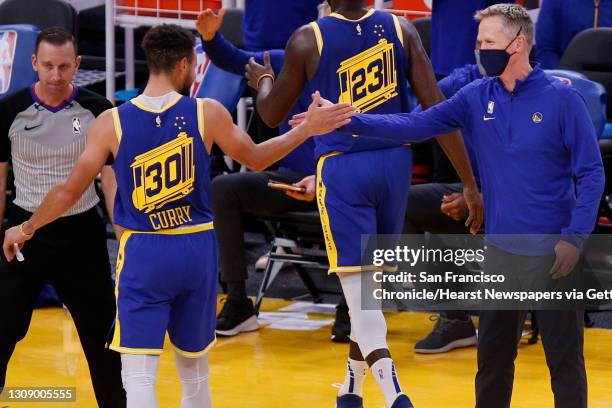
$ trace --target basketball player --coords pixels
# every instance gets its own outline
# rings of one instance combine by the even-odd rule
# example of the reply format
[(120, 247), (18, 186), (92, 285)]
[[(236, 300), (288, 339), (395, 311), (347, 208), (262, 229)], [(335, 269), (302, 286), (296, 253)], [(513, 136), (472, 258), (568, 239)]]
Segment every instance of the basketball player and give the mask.
[[(361, 310), (361, 278), (368, 280), (370, 276), (356, 273), (374, 274), (362, 259), (360, 248), (362, 234), (399, 234), (402, 227), (410, 183), (411, 149), (399, 143), (377, 139), (350, 138), (334, 133), (323, 138), (315, 138), (315, 153), (319, 159), (317, 170), (317, 201), (321, 217), (330, 267), (329, 272), (338, 274), (351, 314), (351, 343), (346, 377), (336, 400), (337, 407), (362, 407), (362, 383), (369, 367), (385, 396), (387, 406), (395, 408), (412, 407), (410, 400), (401, 390), (386, 340), (386, 324), (381, 310)], [(247, 73), (249, 84), (258, 90), (257, 104), (260, 115), (269, 126), (275, 126), (284, 119), (304, 88), (311, 91), (319, 90), (327, 98), (350, 103), (360, 112), (407, 112), (407, 79), (425, 109), (443, 99), (415, 28), (409, 23), (390, 14), (366, 9), (362, 0), (331, 0), (332, 14), (297, 30), (287, 44), (283, 69), (275, 83), (271, 68), (251, 61)], [(460, 136), (456, 133), (437, 138), (456, 168), (465, 186), (464, 193), (470, 208), (469, 224), (474, 233), (482, 221), (482, 204)]]
[(166, 330), (174, 347), (176, 363), (183, 390), (181, 408), (210, 407), (207, 353), (215, 341), (215, 319), (217, 270), (216, 243), (210, 207), (210, 152), (214, 142), (229, 156), (257, 171), (266, 168), (313, 135), (323, 134), (347, 122), (355, 110), (346, 104), (334, 109), (318, 107), (316, 98), (310, 107), (306, 124), (258, 145), (233, 123), (230, 114), (214, 100), (184, 98), (195, 77), (194, 37), (189, 30), (173, 25), (162, 25), (151, 29), (144, 37), (143, 46), (147, 58), (150, 76), (143, 94), (118, 108), (107, 110), (92, 124), (86, 148), (67, 180), (52, 189), (32, 217), (7, 231), (3, 247), (5, 255), (10, 262), (15, 255), (14, 245), (22, 245), (42, 227), (58, 217), (74, 204), (112, 153), (118, 187), (115, 201), (114, 222), (123, 228), (117, 260), (117, 313), (110, 348), (121, 353), (123, 382), (127, 393), (128, 408), (156, 408), (155, 381)]

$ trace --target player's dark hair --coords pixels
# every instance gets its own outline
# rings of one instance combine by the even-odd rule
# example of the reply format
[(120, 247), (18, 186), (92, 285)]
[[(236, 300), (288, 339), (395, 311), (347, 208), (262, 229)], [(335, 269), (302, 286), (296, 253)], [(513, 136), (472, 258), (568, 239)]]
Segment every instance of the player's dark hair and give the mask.
[(36, 42), (35, 50), (35, 54), (39, 53), (38, 52), (40, 43), (45, 42), (57, 46), (61, 46), (69, 42), (73, 44), (75, 53), (76, 56), (78, 53), (78, 48), (77, 43), (75, 37), (71, 33), (64, 29), (60, 27), (50, 27), (43, 30), (38, 34)]
[(193, 57), (193, 52), (195, 44), (195, 38), (192, 32), (180, 26), (172, 24), (163, 24), (152, 28), (145, 34), (142, 44), (147, 60), (149, 69), (152, 73), (170, 73), (182, 59), (187, 58), (190, 62)]

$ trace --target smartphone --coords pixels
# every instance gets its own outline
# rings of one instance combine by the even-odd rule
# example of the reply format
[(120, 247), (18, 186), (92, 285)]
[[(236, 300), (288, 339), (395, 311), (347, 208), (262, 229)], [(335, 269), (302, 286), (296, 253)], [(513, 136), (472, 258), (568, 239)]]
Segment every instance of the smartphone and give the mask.
[(269, 180), (267, 186), (273, 189), (285, 191), (291, 191), (301, 193), (305, 193), (307, 188), (303, 187), (297, 187), (287, 183), (271, 180)]

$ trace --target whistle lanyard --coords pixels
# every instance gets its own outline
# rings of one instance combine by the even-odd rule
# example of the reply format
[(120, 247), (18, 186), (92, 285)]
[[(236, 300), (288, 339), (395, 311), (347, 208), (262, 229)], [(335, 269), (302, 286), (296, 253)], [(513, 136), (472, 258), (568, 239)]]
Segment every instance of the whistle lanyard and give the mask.
[(594, 13), (594, 17), (593, 28), (598, 28), (599, 9), (600, 0), (594, 0), (595, 9)]

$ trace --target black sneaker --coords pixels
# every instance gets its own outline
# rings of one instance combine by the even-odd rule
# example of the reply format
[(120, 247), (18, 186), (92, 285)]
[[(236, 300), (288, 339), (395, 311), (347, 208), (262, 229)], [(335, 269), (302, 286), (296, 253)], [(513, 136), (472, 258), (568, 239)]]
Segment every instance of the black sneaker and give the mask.
[(424, 339), (416, 343), (414, 350), (416, 353), (427, 354), (443, 353), (456, 348), (472, 346), (477, 344), (477, 335), (473, 323), (471, 319), (465, 320), (457, 320), (449, 319), (439, 316), (431, 316), (430, 320), (437, 321), (431, 333)]
[(227, 337), (234, 336), (242, 332), (249, 332), (259, 330), (259, 325), (251, 299), (247, 298), (243, 300), (239, 300), (226, 298), (221, 311), (217, 317), (216, 334), (221, 337)]
[(351, 327), (348, 306), (344, 304), (340, 304), (336, 306), (336, 311), (335, 320), (332, 329), (331, 340), (334, 342), (343, 343), (347, 343), (350, 341), (349, 334), (350, 336)]

